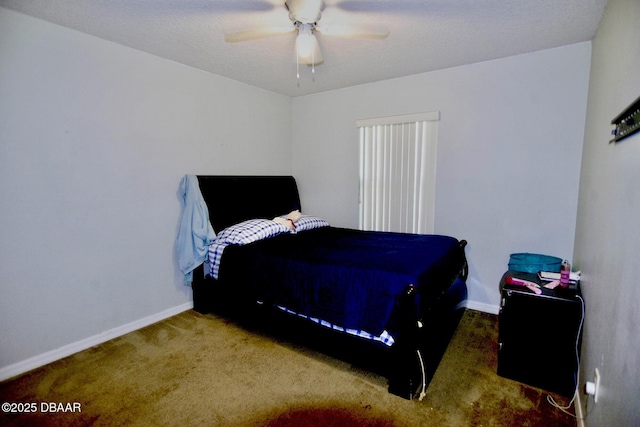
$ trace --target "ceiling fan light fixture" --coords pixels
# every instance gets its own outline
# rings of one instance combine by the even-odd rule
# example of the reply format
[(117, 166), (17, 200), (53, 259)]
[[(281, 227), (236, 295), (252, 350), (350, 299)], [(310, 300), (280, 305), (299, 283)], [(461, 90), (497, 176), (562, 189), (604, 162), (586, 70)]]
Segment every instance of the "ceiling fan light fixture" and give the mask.
[(307, 24), (302, 24), (299, 28), (299, 32), (297, 37), (295, 46), (296, 50), (297, 60), (300, 62), (311, 65), (319, 62), (319, 50), (320, 50), (318, 41), (316, 37), (312, 32), (311, 25)]

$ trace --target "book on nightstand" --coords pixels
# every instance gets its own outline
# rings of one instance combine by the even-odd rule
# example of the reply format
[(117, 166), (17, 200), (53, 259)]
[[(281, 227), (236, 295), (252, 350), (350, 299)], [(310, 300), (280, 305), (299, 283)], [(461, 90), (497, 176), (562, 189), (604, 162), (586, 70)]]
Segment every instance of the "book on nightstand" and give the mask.
[[(560, 273), (541, 271), (537, 274), (540, 280), (548, 282), (556, 280), (560, 280)], [(575, 283), (580, 281), (581, 276), (581, 272), (580, 271), (576, 272), (570, 272), (570, 282)]]

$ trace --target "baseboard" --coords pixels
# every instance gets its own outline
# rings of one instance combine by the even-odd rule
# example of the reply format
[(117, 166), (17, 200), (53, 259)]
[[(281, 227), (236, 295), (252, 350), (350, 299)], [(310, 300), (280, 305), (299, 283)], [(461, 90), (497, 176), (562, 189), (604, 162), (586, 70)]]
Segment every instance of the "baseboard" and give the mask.
[(0, 368), (0, 381), (3, 381), (71, 355), (78, 352), (142, 328), (193, 308), (193, 302), (188, 302), (183, 304), (135, 321), (87, 338), (61, 347), (8, 366)]
[(581, 397), (582, 397), (580, 393), (577, 393), (576, 398), (574, 403), (574, 407), (577, 421), (577, 427), (585, 427), (583, 408)]
[(475, 301), (467, 300), (466, 307), (468, 309), (475, 310), (492, 314), (499, 314), (499, 306)]

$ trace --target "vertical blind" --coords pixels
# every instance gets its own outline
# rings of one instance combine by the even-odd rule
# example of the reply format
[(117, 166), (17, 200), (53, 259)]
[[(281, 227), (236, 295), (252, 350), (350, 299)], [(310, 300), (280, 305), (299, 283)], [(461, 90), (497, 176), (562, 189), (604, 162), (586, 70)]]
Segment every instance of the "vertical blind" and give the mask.
[(363, 120), (357, 120), (360, 138), (360, 228), (364, 230), (407, 232), (408, 233), (434, 233), (435, 175), (437, 139), (439, 112), (428, 113)]

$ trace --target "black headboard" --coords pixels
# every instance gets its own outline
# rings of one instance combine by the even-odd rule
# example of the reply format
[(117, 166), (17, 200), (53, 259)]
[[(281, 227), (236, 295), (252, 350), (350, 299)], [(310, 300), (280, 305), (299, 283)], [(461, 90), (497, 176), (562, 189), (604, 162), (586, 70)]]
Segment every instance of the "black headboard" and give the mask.
[(270, 218), (288, 213), (293, 210), (301, 209), (300, 200), (296, 182), (292, 176), (197, 176), (201, 192), (208, 207), (211, 224), (215, 232), (219, 232), (228, 226), (253, 218)]

